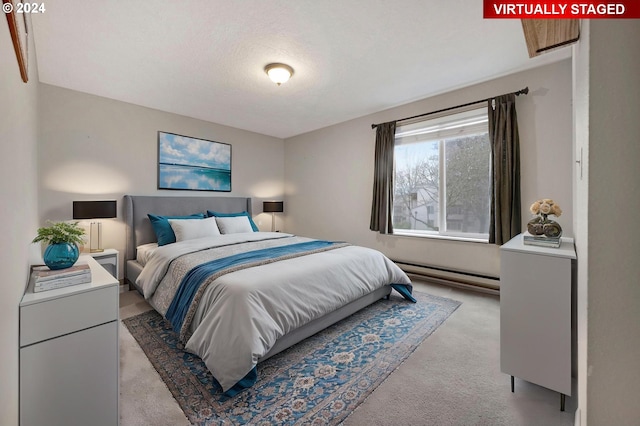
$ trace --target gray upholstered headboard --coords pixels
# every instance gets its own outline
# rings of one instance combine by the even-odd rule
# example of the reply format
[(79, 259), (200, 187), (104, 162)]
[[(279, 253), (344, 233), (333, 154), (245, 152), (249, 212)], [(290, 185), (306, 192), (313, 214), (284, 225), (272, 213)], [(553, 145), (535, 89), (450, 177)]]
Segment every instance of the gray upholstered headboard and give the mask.
[(126, 244), (125, 261), (136, 259), (136, 246), (156, 241), (156, 237), (147, 214), (166, 215), (186, 215), (196, 213), (204, 213), (208, 210), (226, 213), (246, 211), (251, 215), (251, 198), (239, 197), (214, 197), (144, 196), (125, 195), (123, 199), (123, 215), (126, 227)]

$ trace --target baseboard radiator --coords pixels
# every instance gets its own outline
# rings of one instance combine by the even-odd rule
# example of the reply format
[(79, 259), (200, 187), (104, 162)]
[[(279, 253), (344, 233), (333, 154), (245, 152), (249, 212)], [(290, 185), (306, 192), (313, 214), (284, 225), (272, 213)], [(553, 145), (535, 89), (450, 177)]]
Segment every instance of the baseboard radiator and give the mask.
[(497, 295), (499, 295), (500, 282), (499, 277), (495, 277), (463, 271), (458, 271), (445, 268), (394, 260), (394, 261), (405, 273), (419, 277), (434, 283), (467, 289)]

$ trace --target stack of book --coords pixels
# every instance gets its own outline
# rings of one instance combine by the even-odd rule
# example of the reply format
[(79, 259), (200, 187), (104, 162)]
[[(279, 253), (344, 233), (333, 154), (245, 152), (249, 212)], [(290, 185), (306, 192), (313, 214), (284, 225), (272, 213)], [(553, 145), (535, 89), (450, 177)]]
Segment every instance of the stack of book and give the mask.
[(526, 231), (523, 235), (523, 243), (526, 245), (532, 245), (536, 246), (558, 248), (561, 244), (561, 237), (547, 237), (543, 235), (539, 236), (533, 235)]
[(56, 270), (52, 270), (45, 266), (36, 266), (32, 268), (31, 280), (33, 281), (33, 291), (38, 292), (56, 289), (74, 285), (89, 283), (91, 282), (91, 271), (89, 265), (80, 263), (68, 268)]

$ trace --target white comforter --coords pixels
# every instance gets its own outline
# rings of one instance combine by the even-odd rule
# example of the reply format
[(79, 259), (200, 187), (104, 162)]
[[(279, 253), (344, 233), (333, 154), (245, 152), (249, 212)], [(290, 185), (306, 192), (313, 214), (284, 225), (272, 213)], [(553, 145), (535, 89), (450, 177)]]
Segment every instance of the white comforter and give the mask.
[[(210, 284), (202, 297), (191, 325), (192, 334), (184, 347), (201, 358), (225, 391), (242, 379), (272, 347), (278, 338), (387, 284), (411, 284), (406, 274), (380, 252), (359, 246), (348, 246), (236, 271), (222, 276)], [(187, 241), (160, 247), (154, 252), (136, 282), (143, 290), (144, 295), (164, 316), (166, 309), (153, 301), (154, 295), (162, 293), (171, 262), (182, 255), (199, 251), (209, 247), (227, 247), (236, 251), (242, 241), (260, 241), (273, 240), (278, 245), (286, 244), (290, 238), (296, 242), (311, 240), (282, 233), (261, 233), (233, 234)]]

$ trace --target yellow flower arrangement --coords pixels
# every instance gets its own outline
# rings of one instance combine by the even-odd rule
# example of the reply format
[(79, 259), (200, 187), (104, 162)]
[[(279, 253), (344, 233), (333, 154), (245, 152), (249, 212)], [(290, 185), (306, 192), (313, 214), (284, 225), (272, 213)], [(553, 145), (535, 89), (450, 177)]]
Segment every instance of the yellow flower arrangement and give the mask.
[(548, 215), (553, 215), (557, 217), (561, 216), (562, 210), (559, 205), (555, 203), (552, 199), (541, 199), (533, 203), (530, 208), (530, 212), (534, 215), (540, 215), (545, 222)]
[(562, 233), (562, 227), (556, 222), (547, 218), (550, 214), (558, 217), (562, 215), (562, 210), (559, 205), (555, 203), (552, 199), (545, 199), (536, 200), (530, 207), (530, 212), (537, 217), (528, 222), (527, 229), (529, 233), (536, 236), (555, 237), (559, 238)]

